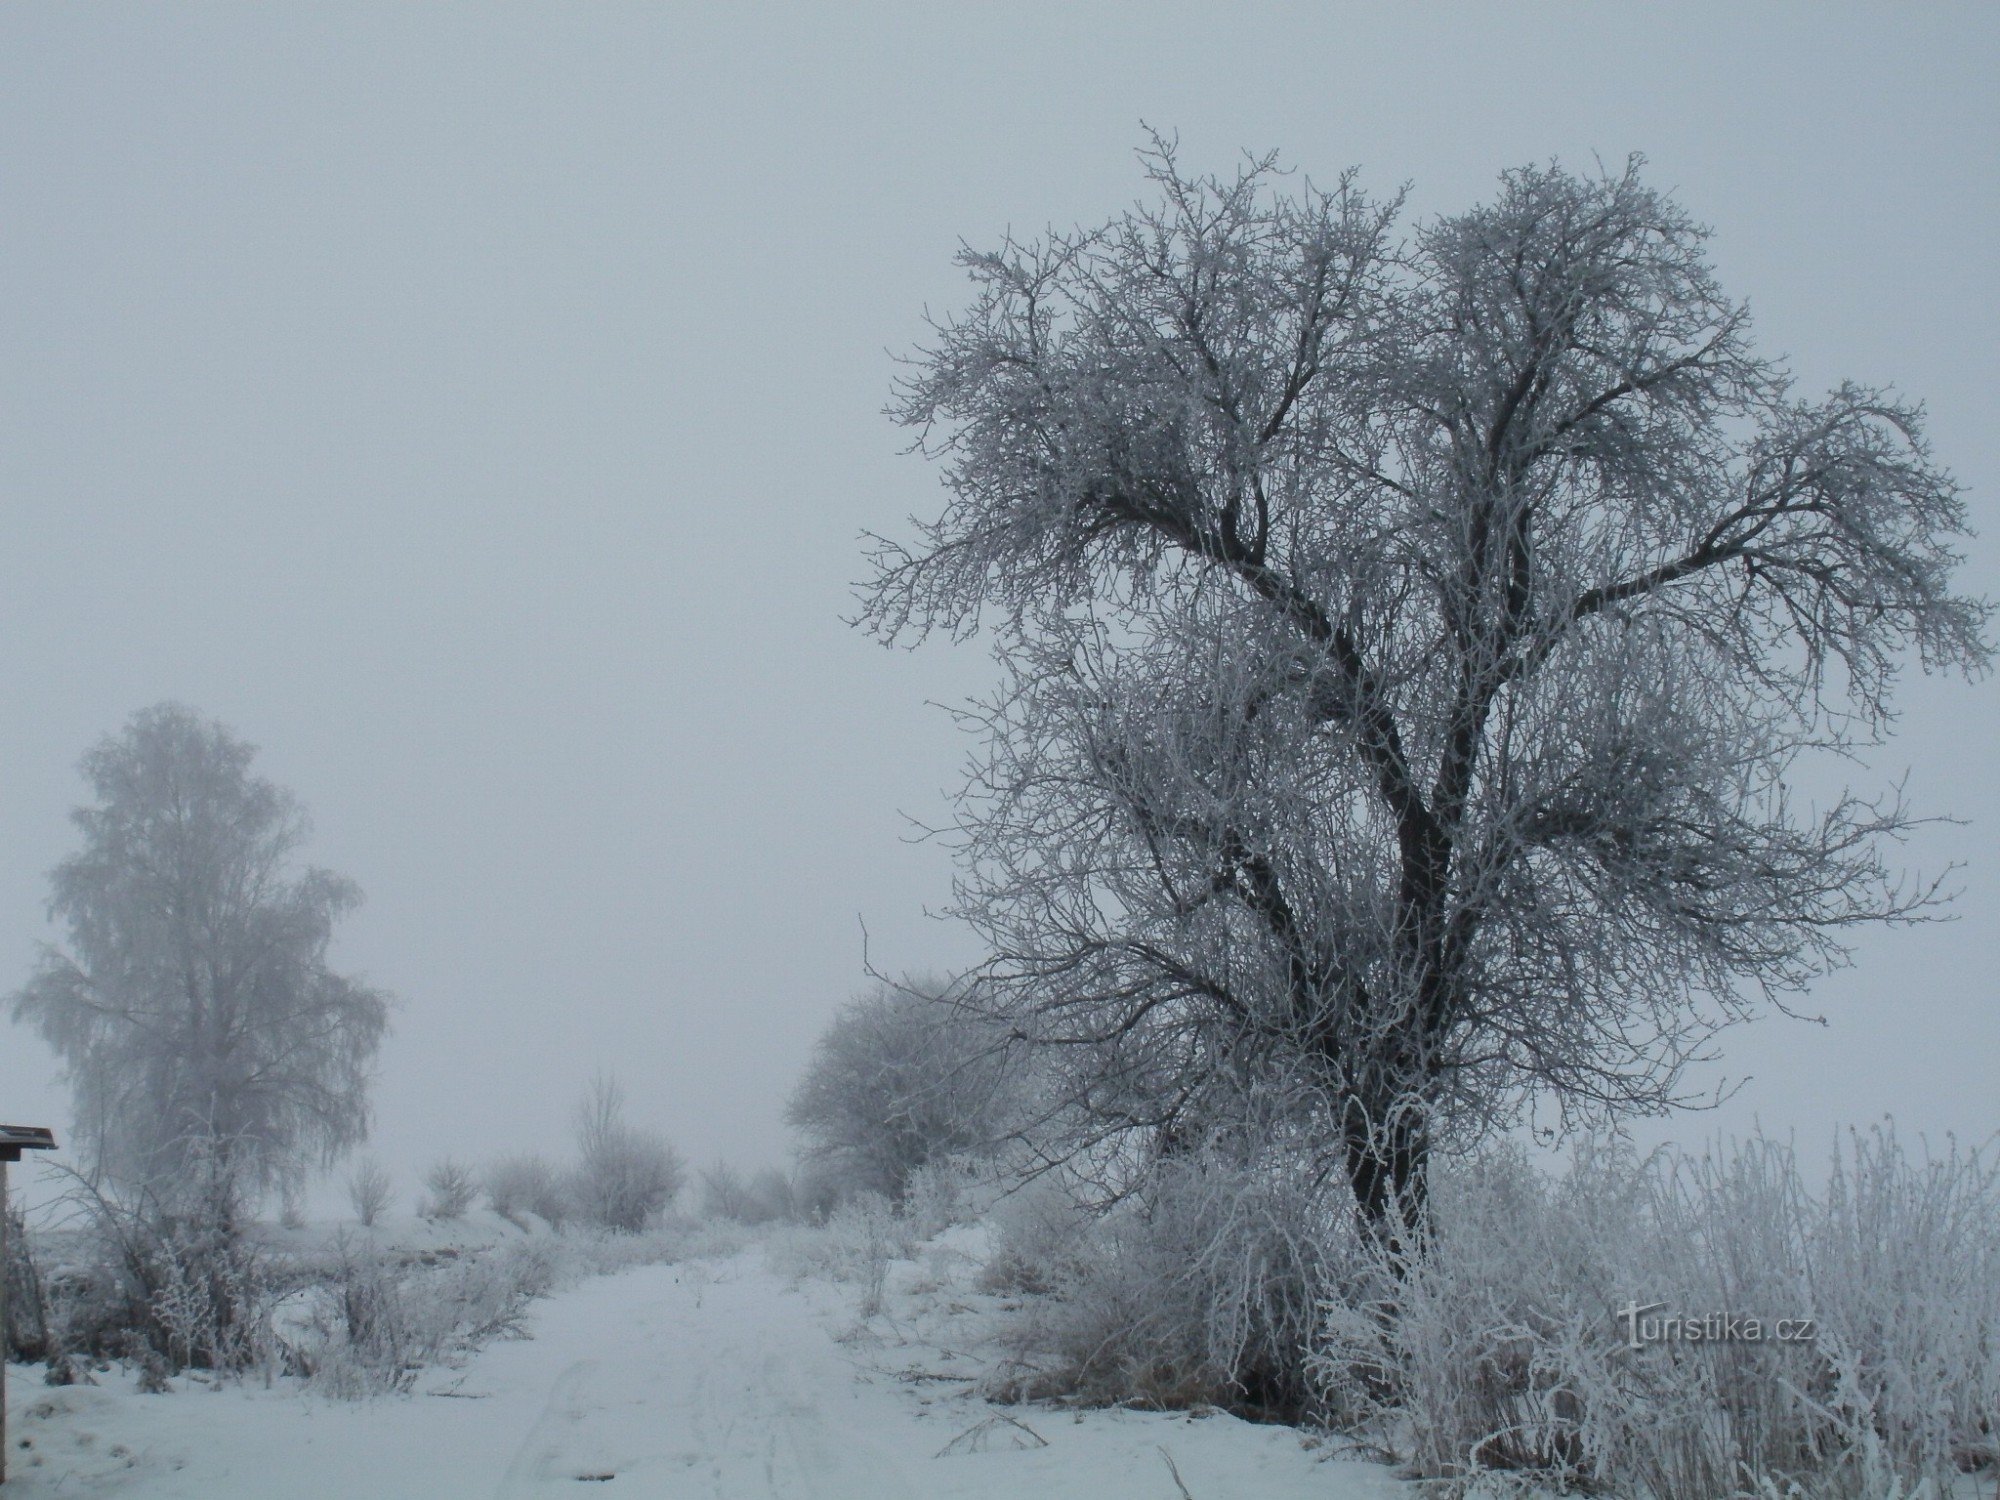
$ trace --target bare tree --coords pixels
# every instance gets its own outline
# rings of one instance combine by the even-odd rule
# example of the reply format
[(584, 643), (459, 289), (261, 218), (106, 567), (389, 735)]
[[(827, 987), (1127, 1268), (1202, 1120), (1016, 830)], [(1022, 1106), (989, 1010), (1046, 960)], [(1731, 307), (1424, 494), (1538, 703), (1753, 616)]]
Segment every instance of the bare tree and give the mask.
[(76, 1093), (76, 1138), (95, 1179), (220, 1232), (231, 1232), (251, 1196), (292, 1186), (366, 1136), (368, 1069), (388, 1024), (385, 995), (327, 968), (327, 951), (335, 921), (361, 899), (353, 883), (320, 869), (292, 868), (308, 824), (293, 796), (250, 773), (253, 748), (182, 706), (165, 704), (143, 711), (83, 757), (82, 770), (98, 801), (74, 813), (85, 845), (53, 871), (51, 913), (68, 928), (68, 948), (46, 948), (34, 977), (14, 999), (15, 1019), (32, 1022), (60, 1056)]
[(1844, 958), (1856, 924), (1921, 918), (1941, 891), (1897, 876), (1882, 850), (1914, 821), (1895, 795), (1808, 806), (1788, 788), (1803, 762), (1860, 751), (1886, 734), (1900, 660), (1973, 674), (1987, 665), (1987, 604), (1951, 592), (1964, 515), (1955, 482), (1931, 460), (1916, 406), (1860, 384), (1808, 399), (1751, 347), (1745, 313), (1716, 287), (1698, 225), (1627, 169), (1583, 178), (1550, 166), (1506, 173), (1492, 202), (1398, 235), (1399, 204), (1370, 202), (1352, 182), (1280, 193), (1268, 158), (1227, 179), (1186, 177), (1160, 140), (1145, 157), (1159, 198), (1099, 228), (962, 256), (978, 294), (914, 359), (893, 411), (942, 468), (949, 499), (909, 544), (879, 541), (863, 621), (886, 641), (995, 623), (1006, 684), (965, 716), (985, 742), (962, 803), (959, 910), (992, 946), (986, 996), (1023, 1034), (1058, 1045), (1081, 1121), (1173, 1141), (1227, 1127), (1251, 1096), (1293, 1098), (1322, 1123), (1367, 1216), (1420, 1218), (1431, 1145), (1550, 1097), (1563, 1112), (1660, 1111), (1682, 1101), (1680, 1075), (1716, 1029), (1796, 992)]

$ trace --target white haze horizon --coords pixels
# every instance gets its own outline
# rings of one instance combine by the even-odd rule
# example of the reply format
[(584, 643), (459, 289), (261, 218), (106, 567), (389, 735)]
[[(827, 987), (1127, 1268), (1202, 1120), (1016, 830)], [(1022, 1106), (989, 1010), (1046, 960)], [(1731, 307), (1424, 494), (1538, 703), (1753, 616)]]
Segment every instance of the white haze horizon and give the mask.
[[(621, 1079), (634, 1121), (664, 1131), (694, 1166), (784, 1162), (783, 1101), (824, 1024), (864, 982), (864, 952), (883, 971), (952, 969), (978, 957), (969, 933), (925, 915), (950, 900), (950, 854), (911, 824), (941, 822), (968, 746), (941, 709), (993, 680), (984, 642), (887, 652), (848, 626), (866, 529), (897, 534), (936, 503), (938, 477), (882, 414), (901, 352), (967, 294), (955, 250), (1107, 218), (1141, 196), (1144, 127), (1177, 133), (1186, 165), (1220, 172), (1267, 148), (1321, 182), (1354, 165), (1377, 194), (1409, 182), (1413, 217), (1469, 207), (1513, 165), (1649, 159), (1645, 176), (1710, 226), (1719, 279), (1810, 393), (1851, 376), (1926, 401), (1934, 453), (1965, 485), (1975, 528), (1959, 588), (2000, 594), (2000, 306), (1990, 275), (2000, 231), (2000, 12), (1987, 7), (1489, 7), (1033, 6), (975, 13), (883, 5), (736, 15), (642, 7), (16, 8), (1, 18), (0, 425), (0, 993), (18, 989), (45, 940), (46, 872), (74, 848), (79, 755), (150, 703), (181, 700), (261, 747), (255, 767), (311, 810), (309, 860), (355, 879), (368, 901), (337, 934), (334, 960), (399, 998), (380, 1062), (373, 1143), (406, 1203), (431, 1161), (567, 1148), (573, 1104), (597, 1072)], [(1998, 1127), (1996, 688), (1911, 671), (1900, 735), (1850, 779), (1948, 817), (1905, 850), (1912, 870), (1962, 864), (1954, 922), (1864, 934), (1854, 964), (1799, 1001), (1824, 1027), (1775, 1016), (1729, 1033), (1695, 1088), (1743, 1080), (1722, 1109), (1634, 1127), (1643, 1142), (1765, 1127), (1821, 1157), (1837, 1127), (1894, 1115), (1905, 1134), (1983, 1140)], [(41, 1041), (10, 1024), (0, 1045), (0, 1119), (69, 1129), (69, 1102)]]

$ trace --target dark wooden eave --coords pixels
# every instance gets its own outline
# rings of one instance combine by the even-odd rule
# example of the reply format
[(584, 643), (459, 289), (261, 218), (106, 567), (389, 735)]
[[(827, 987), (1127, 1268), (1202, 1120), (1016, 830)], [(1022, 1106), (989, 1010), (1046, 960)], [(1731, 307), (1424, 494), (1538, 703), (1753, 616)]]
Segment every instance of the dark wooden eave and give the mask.
[(0, 1125), (0, 1161), (19, 1162), (23, 1150), (53, 1150), (56, 1144), (52, 1131), (45, 1127)]

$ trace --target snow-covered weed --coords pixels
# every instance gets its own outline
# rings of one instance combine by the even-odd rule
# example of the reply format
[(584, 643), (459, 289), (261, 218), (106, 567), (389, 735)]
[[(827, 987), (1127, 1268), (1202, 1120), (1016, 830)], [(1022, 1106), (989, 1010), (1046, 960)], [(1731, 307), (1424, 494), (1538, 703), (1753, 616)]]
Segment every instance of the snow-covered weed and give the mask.
[(313, 1286), (286, 1329), (290, 1362), (316, 1390), (344, 1399), (408, 1389), (423, 1368), (453, 1361), (494, 1337), (520, 1335), (527, 1306), (553, 1286), (558, 1270), (558, 1251), (546, 1240), (527, 1241), (473, 1254), (412, 1257), (342, 1240), (332, 1277)]
[(910, 1256), (924, 1235), (881, 1194), (861, 1191), (841, 1203), (822, 1225), (785, 1227), (773, 1235), (766, 1246), (767, 1264), (777, 1273), (794, 1279), (817, 1278), (859, 1285), (862, 1317), (874, 1317), (882, 1311), (889, 1261)]
[(149, 1247), (147, 1321), (141, 1325), (152, 1336), (147, 1340), (172, 1369), (195, 1368), (233, 1372), (269, 1367), (275, 1353), (270, 1316), (274, 1290), (274, 1269), (260, 1250), (241, 1238), (176, 1226), (158, 1234)]
[[(1824, 1194), (1807, 1191), (1790, 1148), (1758, 1137), (1697, 1161), (1586, 1145), (1559, 1179), (1537, 1172), (1519, 1152), (1500, 1150), (1436, 1171), (1429, 1234), (1415, 1263), (1397, 1267), (1382, 1250), (1361, 1285), (1330, 1304), (1313, 1372), (1334, 1419), (1398, 1447), (1416, 1470), (1463, 1492), (1484, 1476), (1511, 1473), (1563, 1488), (1619, 1485), (1659, 1500), (1802, 1494), (1872, 1500), (1889, 1491), (1947, 1493), (1959, 1469), (1995, 1463), (2000, 1396), (2000, 1186), (1993, 1163), (1975, 1152), (1911, 1161), (1888, 1128), (1850, 1137)], [(1634, 1340), (1634, 1309), (1686, 1321), (1735, 1317), (1737, 1335)], [(1774, 1338), (1776, 1320), (1810, 1319), (1812, 1338)], [(1764, 1337), (1740, 1336), (1753, 1317)]]
[(1028, 1302), (1013, 1339), (1027, 1374), (1013, 1377), (1002, 1393), (1176, 1408), (1212, 1405), (1295, 1416), (1309, 1405), (1305, 1366), (1323, 1301), (1353, 1240), (1309, 1173), (1290, 1161), (1241, 1162), (1205, 1152), (1164, 1160), (1123, 1200), (1094, 1220), (1043, 1189), (1002, 1214), (987, 1284), (1048, 1292)]

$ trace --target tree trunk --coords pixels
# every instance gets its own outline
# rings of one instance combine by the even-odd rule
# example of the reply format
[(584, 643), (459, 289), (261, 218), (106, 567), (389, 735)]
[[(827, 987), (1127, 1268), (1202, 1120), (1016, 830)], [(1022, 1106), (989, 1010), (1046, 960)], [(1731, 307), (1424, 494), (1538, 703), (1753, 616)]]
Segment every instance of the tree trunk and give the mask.
[(1430, 1151), (1428, 1109), (1407, 1099), (1386, 1108), (1372, 1110), (1350, 1095), (1342, 1110), (1342, 1136), (1348, 1177), (1365, 1223), (1387, 1245), (1398, 1268), (1420, 1246), (1429, 1225), (1428, 1174)]

